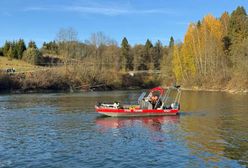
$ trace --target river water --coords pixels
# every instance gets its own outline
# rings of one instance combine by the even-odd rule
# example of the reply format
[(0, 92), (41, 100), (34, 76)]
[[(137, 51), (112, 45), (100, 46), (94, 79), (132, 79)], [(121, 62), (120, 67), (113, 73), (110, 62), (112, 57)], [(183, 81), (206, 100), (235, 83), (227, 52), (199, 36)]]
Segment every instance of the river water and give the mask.
[(104, 117), (98, 114), (94, 110), (94, 105), (100, 101), (110, 102), (116, 100), (125, 103), (135, 104), (141, 91), (111, 91), (107, 92), (93, 92), (66, 94), (65, 93), (43, 94), (34, 94), (0, 95), (0, 168), (7, 167), (59, 167), (116, 167), (120, 168), (153, 167), (248, 167), (248, 95), (235, 95), (219, 92), (199, 92), (183, 91), (181, 101), (181, 112), (179, 116), (132, 118), (118, 118)]

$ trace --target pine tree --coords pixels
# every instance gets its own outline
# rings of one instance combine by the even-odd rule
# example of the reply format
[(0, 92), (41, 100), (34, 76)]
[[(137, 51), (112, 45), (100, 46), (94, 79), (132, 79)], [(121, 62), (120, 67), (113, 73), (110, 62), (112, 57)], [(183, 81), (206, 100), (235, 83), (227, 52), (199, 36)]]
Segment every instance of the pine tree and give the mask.
[(173, 49), (174, 45), (174, 39), (171, 35), (169, 43), (169, 48)]
[(133, 70), (133, 57), (130, 51), (130, 44), (129, 46), (128, 41), (126, 37), (124, 37), (121, 44), (121, 51), (122, 69), (127, 70), (125, 71), (129, 70)]
[(161, 42), (159, 41), (158, 40), (154, 47), (153, 61), (154, 67), (155, 70), (159, 70), (160, 68), (160, 64), (163, 54), (163, 47)]
[(240, 6), (234, 11), (233, 11), (230, 17), (228, 28), (228, 36), (230, 37), (231, 41), (232, 44), (236, 44), (241, 43), (244, 39), (248, 37), (248, 19), (247, 14), (244, 8), (245, 7)]
[(10, 61), (11, 60), (15, 57), (15, 49), (13, 44), (10, 44), (10, 45), (9, 49), (7, 53), (7, 57)]
[(28, 48), (32, 48), (37, 49), (37, 47), (35, 42), (31, 40), (28, 44)]
[(152, 50), (153, 46), (150, 40), (148, 38), (144, 47), (144, 51), (141, 59), (141, 66), (142, 70), (149, 70), (151, 67), (153, 63), (152, 62), (152, 56), (153, 52)]
[(17, 57), (18, 59), (22, 59), (23, 53), (26, 49), (26, 47), (25, 43), (23, 39), (19, 39), (19, 40), (16, 45), (17, 47), (16, 46), (17, 50)]
[(230, 52), (232, 64), (237, 70), (237, 66), (239, 66), (241, 60), (243, 60), (243, 54), (238, 54), (240, 49), (243, 45), (243, 41), (248, 38), (248, 18), (245, 10), (244, 7), (240, 6), (234, 11), (233, 11), (230, 17), (228, 31), (228, 37), (230, 38), (231, 50)]
[(15, 41), (12, 42), (13, 52), (13, 57), (11, 58), (18, 59), (18, 49), (17, 42)]
[(11, 44), (10, 42), (6, 41), (3, 47), (3, 55), (6, 57), (8, 57), (8, 52), (10, 48)]
[(34, 65), (38, 65), (42, 63), (43, 59), (42, 61), (42, 54), (38, 49), (34, 48), (28, 48), (28, 49), (24, 51), (23, 56), (22, 60), (23, 59), (25, 61)]
[(135, 45), (133, 48), (133, 52), (132, 52), (134, 56), (134, 70), (142, 70), (142, 65), (141, 67), (142, 62), (141, 61), (144, 54), (144, 46), (140, 44), (139, 45)]

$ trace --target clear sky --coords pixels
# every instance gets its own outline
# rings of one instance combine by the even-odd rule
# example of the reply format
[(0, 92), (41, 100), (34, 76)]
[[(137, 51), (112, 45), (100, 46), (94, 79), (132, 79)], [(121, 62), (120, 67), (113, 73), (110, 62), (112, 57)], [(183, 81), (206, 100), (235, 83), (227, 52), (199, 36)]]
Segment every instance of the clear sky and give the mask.
[(164, 0), (0, 0), (0, 19), (1, 23), (0, 32), (0, 45), (3, 45), (6, 40), (16, 40), (20, 38), (24, 39), (26, 43), (30, 40), (34, 40), (39, 46), (45, 41), (50, 41), (55, 39), (58, 32), (61, 28), (65, 28), (72, 27), (77, 31), (79, 40), (83, 41), (89, 39), (91, 34), (99, 31), (103, 32), (108, 36), (116, 40), (119, 45), (123, 37), (127, 37), (130, 44), (140, 43), (144, 44), (148, 37), (153, 42), (159, 40), (167, 46), (170, 36), (173, 36), (176, 41), (182, 40), (185, 33), (190, 22), (196, 22), (201, 19), (206, 15), (210, 13), (219, 18), (224, 11), (231, 13), (237, 6), (242, 5), (248, 11), (248, 0), (172, 0), (168, 1)]

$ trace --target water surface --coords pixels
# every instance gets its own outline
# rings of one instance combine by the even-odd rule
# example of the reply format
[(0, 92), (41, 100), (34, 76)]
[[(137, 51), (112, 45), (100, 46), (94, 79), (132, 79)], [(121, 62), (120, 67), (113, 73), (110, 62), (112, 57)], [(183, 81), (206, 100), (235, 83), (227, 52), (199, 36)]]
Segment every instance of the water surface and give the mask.
[(38, 94), (0, 95), (0, 167), (121, 167), (204, 167), (248, 167), (248, 124), (247, 120), (248, 116), (248, 95), (235, 95), (219, 92), (197, 92), (183, 91), (181, 106), (183, 112), (179, 116), (124, 118), (116, 118), (104, 117), (98, 114), (94, 110), (94, 105), (100, 101), (106, 101), (110, 102), (116, 100), (126, 103), (135, 104), (138, 97), (141, 91), (112, 91), (108, 92), (94, 92), (67, 94), (62, 93), (52, 94)]

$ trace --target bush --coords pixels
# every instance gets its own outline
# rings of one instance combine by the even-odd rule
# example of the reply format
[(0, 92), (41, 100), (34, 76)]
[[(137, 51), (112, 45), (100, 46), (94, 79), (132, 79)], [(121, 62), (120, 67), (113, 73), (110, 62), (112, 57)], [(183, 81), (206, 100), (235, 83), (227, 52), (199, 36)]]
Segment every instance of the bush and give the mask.
[(14, 78), (10, 75), (6, 73), (2, 72), (0, 72), (0, 92), (3, 91), (9, 91), (13, 89), (17, 89), (20, 88), (19, 82)]
[(24, 52), (22, 60), (23, 59), (25, 61), (34, 65), (38, 65), (42, 64), (43, 60), (42, 59), (42, 54), (38, 49), (34, 48), (29, 48)]
[(44, 71), (39, 71), (31, 73), (26, 73), (23, 78), (22, 81), (22, 89), (26, 91), (31, 90), (68, 90), (69, 88), (69, 82), (66, 78), (63, 73), (61, 73), (56, 70), (48, 70)]

